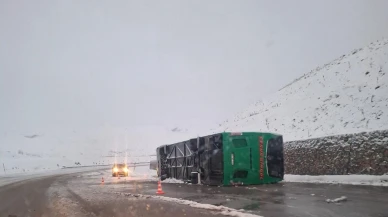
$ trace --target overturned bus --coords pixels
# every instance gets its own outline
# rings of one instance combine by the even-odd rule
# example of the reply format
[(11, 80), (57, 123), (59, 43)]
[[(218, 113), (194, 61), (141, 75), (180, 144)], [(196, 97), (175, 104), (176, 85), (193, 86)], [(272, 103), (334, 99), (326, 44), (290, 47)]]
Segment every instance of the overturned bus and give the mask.
[(196, 138), (174, 144), (164, 145), (157, 148), (157, 170), (158, 176), (162, 179), (173, 178), (189, 182), (199, 179), (202, 184), (213, 185), (241, 185), (260, 184), (275, 183), (283, 180), (284, 172), (283, 141), (282, 136), (278, 134), (255, 132), (249, 132), (235, 133), (226, 132), (222, 133)]

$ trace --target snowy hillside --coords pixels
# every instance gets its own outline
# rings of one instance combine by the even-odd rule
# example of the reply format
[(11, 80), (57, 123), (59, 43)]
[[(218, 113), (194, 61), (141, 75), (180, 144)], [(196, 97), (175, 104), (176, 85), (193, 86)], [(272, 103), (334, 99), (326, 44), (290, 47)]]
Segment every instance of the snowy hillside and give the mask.
[(354, 51), (335, 60), (330, 63), (317, 68), (297, 79), (274, 94), (265, 99), (258, 101), (236, 116), (220, 124), (213, 132), (232, 131), (263, 131), (276, 132), (284, 135), (284, 141), (298, 140), (323, 136), (350, 133), (356, 133), (362, 131), (380, 130), (388, 128), (388, 38), (372, 43), (366, 47)]

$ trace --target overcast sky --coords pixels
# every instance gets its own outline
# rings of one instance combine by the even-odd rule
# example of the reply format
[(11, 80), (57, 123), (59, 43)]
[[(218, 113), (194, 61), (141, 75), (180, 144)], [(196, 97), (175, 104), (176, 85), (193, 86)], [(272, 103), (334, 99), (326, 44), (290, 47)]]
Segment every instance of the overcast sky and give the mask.
[(186, 1), (182, 0), (166, 1), (98, 1), (94, 0), (54, 1), (12, 1), (0, 0), (0, 130), (4, 132), (9, 130), (25, 132), (44, 131), (50, 129), (89, 129), (107, 125), (124, 127), (153, 126), (210, 128), (268, 94), (274, 92), (301, 75), (342, 55), (388, 35), (388, 1), (355, 0), (289, 1), (230, 0), (208, 1)]

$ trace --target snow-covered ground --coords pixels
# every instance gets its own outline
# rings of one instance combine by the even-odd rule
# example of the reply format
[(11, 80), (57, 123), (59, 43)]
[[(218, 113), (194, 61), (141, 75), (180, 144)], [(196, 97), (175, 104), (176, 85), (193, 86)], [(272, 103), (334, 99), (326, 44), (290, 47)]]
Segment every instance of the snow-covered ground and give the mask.
[(261, 217), (261, 216), (245, 212), (244, 211), (246, 210), (238, 210), (231, 208), (223, 206), (218, 206), (210, 204), (205, 204), (179, 198), (168, 197), (162, 196), (155, 196), (138, 194), (124, 193), (117, 193), (119, 194), (123, 194), (126, 196), (133, 196), (137, 198), (152, 198), (160, 200), (178, 204), (187, 205), (194, 208), (205, 209), (211, 211), (216, 211), (216, 213), (221, 214), (226, 216), (245, 217)]
[(275, 93), (255, 103), (234, 117), (225, 121), (215, 128), (212, 132), (235, 131), (253, 131), (276, 132), (284, 135), (284, 141), (289, 141), (333, 135), (388, 129), (388, 38), (372, 43), (366, 47), (355, 50), (348, 54), (340, 57), (329, 63), (310, 71)]
[(16, 152), (12, 151), (0, 152), (0, 175), (15, 174), (31, 174), (44, 171), (49, 171), (61, 169), (67, 167), (76, 167), (93, 166), (97, 166), (106, 165), (112, 163), (112, 159), (104, 157), (96, 156), (84, 156), (76, 153), (70, 156), (59, 156), (54, 154), (46, 153), (40, 153), (39, 149), (34, 152), (40, 154), (32, 154), (24, 152), (20, 150)]
[(92, 170), (108, 168), (107, 166), (101, 166), (99, 167), (89, 167), (71, 168), (63, 169), (48, 171), (41, 171), (33, 173), (25, 174), (15, 174), (1, 175), (0, 178), (0, 186), (20, 181), (28, 180), (43, 177), (51, 176), (68, 174), (81, 172), (88, 173), (88, 172), (92, 173), (96, 173), (95, 172), (89, 172)]
[(20, 173), (12, 174), (0, 175), (0, 186), (12, 183), (36, 178), (67, 174), (76, 173), (82, 172), (82, 176), (92, 176), (98, 178), (98, 183), (103, 179), (105, 183), (115, 183), (118, 181), (123, 180), (132, 181), (136, 180), (149, 181), (158, 181), (157, 175), (155, 170), (151, 170), (147, 167), (135, 167), (137, 168), (129, 167), (129, 177), (112, 177), (111, 166), (95, 166), (93, 167), (79, 167), (62, 169), (47, 171), (37, 171), (34, 173), (18, 174)]
[(388, 175), (375, 176), (373, 175), (323, 175), (319, 176), (299, 175), (294, 175), (286, 174), (284, 178), (284, 182), (294, 182), (315, 183), (319, 183), (342, 184), (361, 185), (384, 186), (388, 186)]
[(60, 169), (64, 167), (91, 166), (112, 164), (115, 162), (125, 162), (129, 163), (140, 162), (148, 162), (155, 159), (156, 147), (165, 144), (182, 141), (187, 139), (196, 137), (197, 133), (191, 133), (186, 130), (178, 130), (172, 127), (169, 128), (156, 126), (140, 127), (130, 131), (123, 128), (104, 128), (86, 131), (80, 131), (48, 130), (34, 134), (15, 131), (10, 131), (0, 135), (0, 175), (9, 174), (25, 174)]
[(168, 178), (170, 179), (166, 179), (161, 182), (164, 183), (176, 183), (180, 184), (184, 183), (182, 180), (178, 180), (174, 178)]

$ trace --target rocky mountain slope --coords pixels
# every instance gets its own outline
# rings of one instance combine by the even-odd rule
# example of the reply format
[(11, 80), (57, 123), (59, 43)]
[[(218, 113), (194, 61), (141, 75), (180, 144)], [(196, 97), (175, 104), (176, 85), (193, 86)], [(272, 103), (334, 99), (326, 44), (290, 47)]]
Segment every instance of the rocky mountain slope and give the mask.
[(263, 131), (276, 132), (284, 135), (284, 141), (298, 140), (333, 135), (388, 129), (388, 39), (383, 39), (360, 49), (355, 50), (307, 73), (268, 97), (255, 103), (242, 112), (220, 124), (212, 132), (233, 131)]

